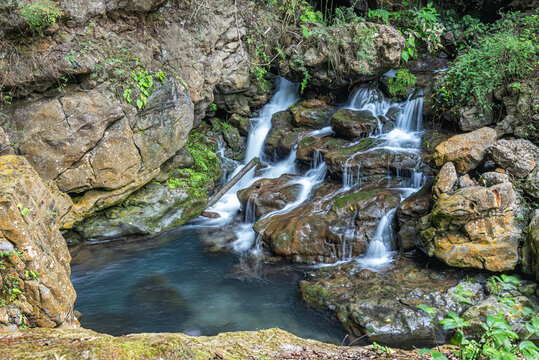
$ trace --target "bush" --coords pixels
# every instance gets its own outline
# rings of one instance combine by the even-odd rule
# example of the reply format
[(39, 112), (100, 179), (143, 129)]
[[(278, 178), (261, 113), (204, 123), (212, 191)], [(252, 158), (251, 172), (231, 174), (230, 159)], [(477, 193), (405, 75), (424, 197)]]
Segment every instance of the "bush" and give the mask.
[(388, 90), (391, 96), (406, 97), (409, 93), (410, 89), (414, 87), (416, 83), (416, 78), (409, 70), (405, 68), (397, 69), (395, 78), (390, 78), (388, 81)]
[(437, 85), (434, 97), (436, 102), (435, 106), (438, 111), (442, 112), (466, 103), (473, 98), (485, 108), (489, 107), (488, 100), (493, 91), (505, 84), (519, 82), (532, 74), (538, 68), (539, 42), (539, 16), (536, 14), (524, 17), (516, 13), (510, 13), (492, 27), (490, 32), (482, 36), (468, 49), (456, 59), (446, 74)]
[(56, 3), (50, 0), (33, 0), (29, 2), (26, 0), (25, 3), (19, 3), (19, 11), (29, 26), (31, 30), (38, 33), (42, 36), (44, 36), (43, 31), (51, 25), (55, 24), (56, 20), (62, 16), (63, 12), (58, 7)]
[[(460, 360), (501, 359), (513, 360), (522, 359), (539, 359), (539, 348), (531, 340), (539, 336), (539, 317), (534, 309), (527, 307), (523, 307), (512, 297), (507, 295), (517, 289), (521, 282), (515, 276), (502, 275), (500, 276), (493, 276), (487, 281), (492, 293), (504, 307), (507, 314), (511, 315), (525, 330), (525, 335), (517, 334), (507, 320), (508, 316), (500, 312), (495, 315), (487, 315), (481, 323), (482, 333), (476, 335), (470, 334), (469, 329), (470, 324), (454, 312), (449, 312), (445, 318), (440, 322), (444, 330), (453, 331), (451, 343), (459, 348), (453, 354)], [(458, 291), (454, 295), (456, 301), (461, 304), (472, 304), (470, 299), (474, 294), (459, 287)], [(433, 360), (447, 360), (446, 356), (440, 351), (424, 349), (419, 353), (431, 353)], [(421, 304), (417, 307), (424, 311), (433, 319), (437, 310)]]

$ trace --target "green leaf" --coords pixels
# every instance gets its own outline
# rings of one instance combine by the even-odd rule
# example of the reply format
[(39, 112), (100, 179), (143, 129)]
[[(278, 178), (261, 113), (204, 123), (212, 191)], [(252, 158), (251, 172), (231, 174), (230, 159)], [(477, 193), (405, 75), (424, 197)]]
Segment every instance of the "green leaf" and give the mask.
[(422, 355), (426, 354), (430, 354), (432, 351), (432, 349), (424, 348), (423, 348), (419, 350), (418, 353), (418, 354)]
[(140, 110), (144, 105), (141, 99), (138, 99), (136, 103), (137, 104), (137, 108)]
[(441, 353), (437, 351), (432, 351), (431, 355), (433, 360), (448, 360), (446, 356)]
[(453, 336), (450, 341), (451, 344), (456, 345), (460, 345), (462, 344), (464, 339), (465, 339), (465, 336), (462, 330), (458, 329)]

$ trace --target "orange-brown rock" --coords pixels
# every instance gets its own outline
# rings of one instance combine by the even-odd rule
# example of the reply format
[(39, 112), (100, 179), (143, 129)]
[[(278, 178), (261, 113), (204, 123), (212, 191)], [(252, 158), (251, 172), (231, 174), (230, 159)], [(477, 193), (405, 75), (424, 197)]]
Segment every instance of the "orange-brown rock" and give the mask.
[(73, 314), (73, 306), (76, 295), (70, 280), (70, 256), (66, 243), (59, 230), (58, 222), (59, 214), (65, 211), (66, 200), (55, 197), (47, 184), (41, 180), (39, 176), (26, 159), (20, 156), (7, 155), (0, 158), (0, 247), (2, 267), (0, 271), (4, 284), (4, 290), (0, 294), (0, 299), (6, 306), (7, 316), (0, 316), (0, 329), (7, 328), (6, 318), (14, 325), (36, 325), (42, 327), (76, 326), (78, 323)]
[(440, 194), (431, 213), (420, 220), (421, 236), (421, 244), (423, 249), (428, 255), (439, 258), (449, 265), (459, 267), (471, 267), (495, 271), (505, 271), (514, 269), (519, 261), (519, 243), (523, 235), (523, 224), (518, 218), (522, 216), (523, 210), (511, 183), (504, 183), (487, 188), (478, 186), (471, 186), (459, 189), (452, 195), (444, 193)]
[(472, 132), (454, 136), (438, 145), (435, 150), (433, 157), (436, 165), (441, 166), (449, 161), (453, 162), (458, 173), (465, 173), (478, 166), (483, 160), (489, 146), (495, 143), (497, 137), (496, 130), (485, 127)]

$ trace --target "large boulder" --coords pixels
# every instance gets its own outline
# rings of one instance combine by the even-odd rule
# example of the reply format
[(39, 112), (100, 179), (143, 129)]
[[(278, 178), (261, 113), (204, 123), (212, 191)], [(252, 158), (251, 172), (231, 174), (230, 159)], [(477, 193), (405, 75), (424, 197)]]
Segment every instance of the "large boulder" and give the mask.
[(0, 299), (5, 306), (0, 307), (0, 332), (7, 329), (15, 329), (19, 326), (60, 327), (71, 327), (79, 325), (73, 314), (73, 306), (76, 295), (70, 280), (70, 255), (66, 243), (59, 230), (58, 219), (67, 210), (66, 199), (54, 196), (58, 191), (53, 184), (46, 184), (25, 158), (19, 156), (7, 155), (0, 158), (0, 283), (3, 283)]
[(497, 136), (495, 130), (487, 127), (485, 127), (478, 130), (468, 133), (456, 135), (438, 145), (435, 150), (433, 156), (436, 166), (441, 166), (449, 161), (453, 162), (457, 171), (461, 173), (465, 173), (477, 167), (483, 160), (486, 154), (487, 149), (496, 141)]
[(431, 213), (420, 220), (421, 238), (421, 246), (428, 255), (437, 257), (449, 265), (459, 267), (471, 267), (493, 271), (505, 271), (514, 269), (519, 261), (519, 244), (523, 235), (523, 223), (519, 218), (524, 218), (524, 210), (511, 183), (504, 183), (488, 188), (477, 186), (469, 186), (458, 190), (451, 194), (441, 193), (434, 205)]
[[(30, 99), (17, 103), (10, 109), (11, 120), (20, 134), (18, 141), (20, 153), (26, 157), (43, 178), (55, 181), (62, 192), (83, 194), (78, 202), (70, 223), (78, 221), (82, 217), (119, 202), (153, 178), (161, 165), (176, 154), (186, 143), (188, 133), (193, 123), (193, 107), (188, 93), (178, 80), (170, 78), (164, 84), (158, 83), (144, 110), (138, 112), (131, 106), (125, 106), (109, 90), (101, 87), (86, 91), (69, 87), (65, 95), (52, 98)], [(103, 206), (97, 205), (98, 200)]]
[(283, 42), (285, 46), (283, 53), (286, 59), (279, 64), (279, 74), (294, 81), (301, 82), (306, 69), (310, 75), (310, 84), (316, 87), (335, 89), (344, 89), (354, 84), (377, 78), (390, 69), (398, 67), (405, 42), (404, 38), (394, 27), (370, 23), (351, 23), (344, 26), (327, 29), (328, 37), (321, 35), (314, 35), (299, 44), (285, 38)]
[(498, 141), (489, 148), (488, 153), (490, 157), (497, 165), (513, 174), (516, 178), (524, 178), (535, 168), (537, 164), (536, 160), (539, 160), (539, 148), (529, 141), (524, 139), (508, 140), (503, 139)]
[(371, 179), (372, 183), (367, 187), (340, 194), (338, 184), (326, 184), (315, 191), (312, 199), (287, 213), (274, 215), (258, 221), (254, 224), (254, 229), (265, 246), (274, 254), (298, 263), (327, 262), (332, 262), (363, 254), (366, 250), (375, 233), (380, 219), (390, 210), (396, 207), (400, 201), (400, 195), (397, 190), (381, 188), (390, 185), (383, 177)]
[(340, 109), (331, 117), (331, 125), (333, 130), (338, 137), (347, 138), (356, 138), (362, 136), (367, 136), (373, 133), (378, 127), (378, 119), (368, 110), (359, 111), (346, 109)]
[(329, 125), (329, 115), (334, 109), (328, 105), (323, 100), (313, 99), (311, 100), (305, 100), (293, 105), (289, 109), (293, 116), (292, 119), (292, 125), (295, 127), (302, 128), (319, 129), (325, 126)]

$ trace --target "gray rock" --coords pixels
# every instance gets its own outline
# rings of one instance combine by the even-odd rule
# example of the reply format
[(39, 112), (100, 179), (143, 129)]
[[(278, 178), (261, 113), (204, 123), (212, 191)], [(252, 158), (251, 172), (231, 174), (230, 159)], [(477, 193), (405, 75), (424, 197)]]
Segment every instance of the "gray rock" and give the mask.
[(535, 168), (537, 159), (539, 159), (539, 148), (529, 141), (522, 139), (518, 139), (514, 140), (499, 140), (488, 149), (489, 156), (496, 164), (510, 172), (518, 178), (524, 178)]
[(505, 173), (496, 171), (492, 171), (494, 172), (489, 172), (483, 173), (480, 177), (478, 181), (479, 185), (487, 187), (490, 187), (494, 185), (505, 183), (511, 183), (511, 179), (509, 175)]
[(435, 180), (432, 190), (433, 198), (436, 199), (443, 193), (452, 193), (455, 188), (457, 184), (458, 178), (455, 168), (452, 162), (446, 162), (442, 167), (439, 172)]

